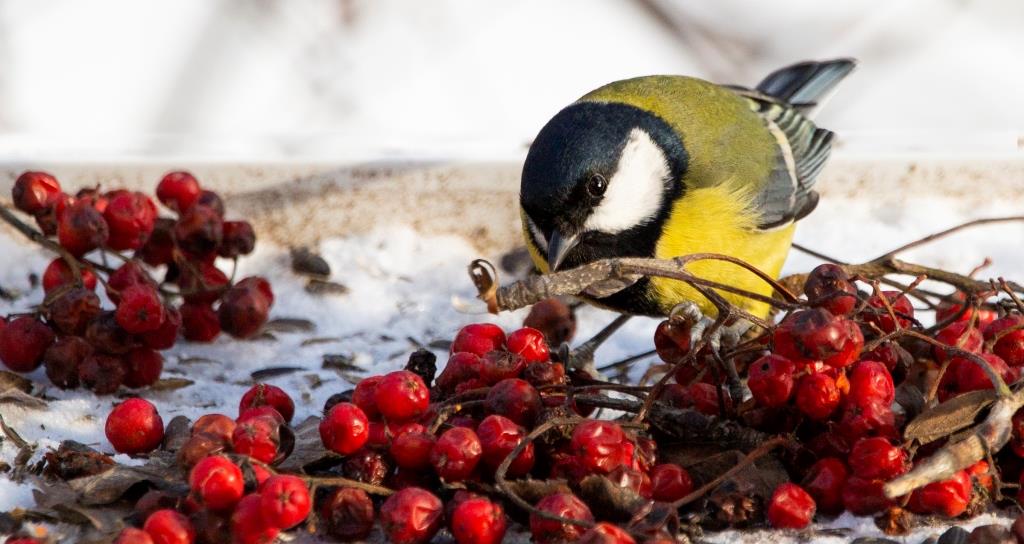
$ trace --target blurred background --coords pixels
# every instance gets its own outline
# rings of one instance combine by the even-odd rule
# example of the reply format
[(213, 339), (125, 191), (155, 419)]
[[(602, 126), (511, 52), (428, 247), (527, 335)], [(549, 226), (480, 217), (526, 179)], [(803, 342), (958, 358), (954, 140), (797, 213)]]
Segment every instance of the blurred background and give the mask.
[(752, 85), (774, 68), (803, 59), (853, 55), (862, 63), (818, 118), (821, 124), (840, 133), (840, 153), (923, 153), (950, 155), (1019, 152), (1024, 145), (1024, 3), (1020, 0), (777, 0), (772, 2), (656, 0), (181, 0), (161, 2), (144, 0), (0, 0), (0, 160), (67, 160), (184, 159), (195, 160), (363, 160), (381, 158), (518, 158), (543, 123), (562, 107), (596, 86), (617, 79), (655, 73), (691, 74), (717, 81)]

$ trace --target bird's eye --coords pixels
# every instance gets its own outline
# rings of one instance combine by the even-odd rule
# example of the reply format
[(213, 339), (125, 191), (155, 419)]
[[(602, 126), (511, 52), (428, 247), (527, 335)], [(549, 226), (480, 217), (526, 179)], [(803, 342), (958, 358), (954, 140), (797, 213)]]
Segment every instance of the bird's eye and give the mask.
[(605, 177), (600, 174), (592, 174), (587, 183), (587, 190), (590, 195), (594, 197), (600, 197), (605, 193), (608, 183)]

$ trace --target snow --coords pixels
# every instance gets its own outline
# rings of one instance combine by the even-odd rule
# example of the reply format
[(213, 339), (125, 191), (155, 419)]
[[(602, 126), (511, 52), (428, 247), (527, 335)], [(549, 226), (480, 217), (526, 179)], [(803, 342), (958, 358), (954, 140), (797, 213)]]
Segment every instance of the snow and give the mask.
[[(296, 421), (318, 413), (328, 396), (354, 386), (346, 377), (321, 366), (324, 353), (351, 355), (358, 366), (373, 374), (400, 368), (417, 343), (450, 339), (463, 324), (486, 319), (510, 330), (522, 322), (524, 311), (497, 316), (468, 315), (452, 308), (452, 296), (470, 300), (475, 292), (465, 273), (466, 263), (479, 256), (468, 241), (457, 237), (422, 234), (403, 224), (382, 225), (368, 235), (326, 240), (318, 248), (333, 269), (333, 279), (350, 287), (347, 295), (314, 296), (304, 291), (302, 280), (290, 271), (287, 250), (262, 242), (254, 255), (241, 261), (239, 277), (258, 273), (268, 276), (277, 294), (271, 317), (302, 317), (317, 324), (314, 333), (274, 333), (278, 340), (238, 341), (223, 337), (209, 345), (180, 343), (166, 353), (165, 377), (184, 377), (195, 384), (175, 391), (140, 391), (159, 408), (165, 422), (180, 414), (193, 419), (209, 411), (235, 415), (239, 398), (251, 383), (249, 373), (269, 367), (296, 366), (303, 370), (266, 380), (289, 391), (296, 401)], [(810, 247), (852, 261), (869, 259), (912, 239), (977, 217), (1003, 215), (1016, 211), (1011, 201), (966, 206), (959, 200), (939, 196), (915, 199), (912, 206), (902, 206), (879, 199), (824, 198), (818, 210), (799, 225), (797, 240)], [(98, 397), (84, 390), (62, 391), (49, 385), (41, 369), (28, 375), (50, 400), (50, 409), (44, 411), (2, 404), (4, 420), (28, 441), (40, 445), (35, 457), (67, 438), (110, 452), (111, 448), (103, 433), (103, 421), (118, 398)], [(1024, 224), (1004, 224), (977, 228), (904, 254), (906, 260), (967, 272), (988, 257), (994, 261), (983, 275), (1017, 277), (1024, 268)], [(0, 252), (10, 264), (0, 267), (0, 285), (26, 291), (26, 296), (14, 303), (0, 302), (0, 313), (28, 310), (42, 299), (41, 289), (29, 290), (28, 273), (42, 271), (49, 257), (12, 235), (0, 237)], [(598, 353), (598, 365), (649, 349), (655, 320), (635, 318)], [(0, 511), (33, 505), (30, 489), (0, 476)], [(587, 338), (612, 319), (612, 314), (589, 307), (580, 310), (578, 339)], [(820, 526), (826, 528), (846, 527), (858, 534), (876, 534), (872, 520), (843, 516)], [(768, 537), (760, 532), (715, 534), (714, 542), (760, 542)], [(785, 268), (786, 272), (807, 271), (817, 261), (794, 250)], [(9, 440), (0, 441), (0, 460), (12, 464), (17, 451)], [(916, 542), (934, 528), (921, 528), (906, 542)], [(638, 380), (645, 367), (639, 364), (631, 373), (631, 379)], [(784, 543), (786, 538), (772, 532), (771, 540)], [(324, 339), (322, 343), (302, 344), (311, 337)], [(126, 456), (117, 456), (118, 462), (131, 462)], [(989, 518), (976, 518), (973, 525)]]

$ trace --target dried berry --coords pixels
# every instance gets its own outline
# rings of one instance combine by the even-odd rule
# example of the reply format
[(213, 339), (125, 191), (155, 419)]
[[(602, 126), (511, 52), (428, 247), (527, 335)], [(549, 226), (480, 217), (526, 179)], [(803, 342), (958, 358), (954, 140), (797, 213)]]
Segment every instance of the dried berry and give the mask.
[(428, 542), (440, 529), (443, 519), (443, 504), (437, 497), (425, 489), (414, 487), (406, 487), (388, 498), (383, 504), (380, 510), (380, 520), (383, 531), (390, 542), (397, 544), (418, 544)]
[(327, 531), (332, 537), (345, 541), (365, 540), (372, 530), (375, 520), (373, 503), (367, 494), (360, 489), (348, 488), (337, 488), (328, 497), (320, 502), (319, 515), (326, 525)]
[(444, 432), (438, 439), (431, 451), (430, 460), (437, 474), (446, 481), (453, 482), (464, 480), (472, 475), (482, 457), (482, 446), (479, 438), (474, 431), (466, 428), (458, 427)]
[[(529, 523), (532, 536), (536, 542), (542, 544), (578, 540), (586, 530), (586, 527), (543, 518), (535, 514), (531, 514)], [(574, 495), (570, 493), (556, 493), (543, 498), (536, 505), (537, 509), (560, 517), (572, 519), (590, 523), (594, 523), (594, 518), (586, 504)]]

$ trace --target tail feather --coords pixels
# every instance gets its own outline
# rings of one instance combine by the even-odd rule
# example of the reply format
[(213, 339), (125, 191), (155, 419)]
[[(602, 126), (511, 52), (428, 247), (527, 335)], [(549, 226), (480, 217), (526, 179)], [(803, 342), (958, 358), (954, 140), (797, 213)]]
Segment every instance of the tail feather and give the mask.
[(838, 83), (848, 75), (856, 66), (856, 60), (843, 58), (826, 61), (807, 61), (785, 67), (770, 73), (757, 87), (758, 91), (786, 102), (802, 110), (810, 110), (824, 102)]

